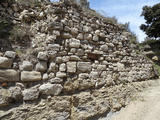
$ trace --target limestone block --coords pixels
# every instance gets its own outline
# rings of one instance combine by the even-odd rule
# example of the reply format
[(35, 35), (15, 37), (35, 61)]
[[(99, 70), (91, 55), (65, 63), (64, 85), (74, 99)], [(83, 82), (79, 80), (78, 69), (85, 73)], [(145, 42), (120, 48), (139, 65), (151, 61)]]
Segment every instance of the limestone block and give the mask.
[(0, 69), (0, 82), (12, 82), (19, 81), (19, 72), (12, 69), (5, 69), (7, 70), (2, 69), (1, 71)]
[(9, 90), (5, 89), (0, 89), (0, 107), (8, 106), (11, 99), (11, 94)]
[(67, 76), (65, 72), (57, 72), (56, 75), (56, 77), (63, 78)]
[(23, 61), (22, 65), (20, 65), (20, 69), (26, 71), (32, 71), (33, 69), (33, 64), (31, 62), (27, 61)]
[(91, 63), (89, 62), (78, 62), (77, 65), (77, 69), (82, 72), (90, 72), (91, 70)]
[(0, 68), (11, 68), (13, 61), (10, 59), (6, 57), (0, 57)]
[(4, 55), (6, 57), (14, 59), (16, 56), (16, 52), (12, 51), (6, 51)]
[(34, 81), (32, 82), (37, 81), (43, 80), (42, 79), (42, 77), (40, 72), (34, 71), (22, 71), (21, 74), (21, 81), (26, 82), (32, 81), (30, 82)]
[(30, 89), (26, 89), (22, 92), (23, 96), (23, 100), (26, 101), (30, 101), (38, 99), (39, 95), (39, 92), (37, 88), (28, 88)]
[(73, 38), (71, 40), (70, 38), (69, 45), (71, 48), (73, 47), (74, 48), (79, 48), (80, 46), (80, 40)]
[(46, 83), (48, 84), (44, 84), (39, 87), (40, 94), (41, 93), (47, 95), (59, 95), (61, 92), (63, 88), (62, 85), (58, 84), (54, 84)]
[(36, 71), (43, 72), (45, 72), (47, 69), (47, 62), (43, 61), (39, 61), (36, 65)]
[(41, 60), (47, 61), (48, 60), (48, 56), (47, 52), (39, 52), (37, 57), (40, 61)]
[(75, 73), (76, 71), (76, 62), (67, 62), (67, 72), (71, 73)]

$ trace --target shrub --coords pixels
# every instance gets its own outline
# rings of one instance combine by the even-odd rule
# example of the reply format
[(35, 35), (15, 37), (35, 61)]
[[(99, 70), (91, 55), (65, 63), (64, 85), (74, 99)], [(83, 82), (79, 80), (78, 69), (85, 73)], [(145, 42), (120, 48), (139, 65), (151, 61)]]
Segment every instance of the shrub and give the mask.
[(30, 44), (32, 33), (30, 30), (30, 27), (28, 26), (20, 27), (22, 26), (13, 26), (15, 27), (11, 30), (10, 35), (10, 39), (13, 45), (14, 44), (19, 45), (25, 47), (31, 46), (30, 45)]

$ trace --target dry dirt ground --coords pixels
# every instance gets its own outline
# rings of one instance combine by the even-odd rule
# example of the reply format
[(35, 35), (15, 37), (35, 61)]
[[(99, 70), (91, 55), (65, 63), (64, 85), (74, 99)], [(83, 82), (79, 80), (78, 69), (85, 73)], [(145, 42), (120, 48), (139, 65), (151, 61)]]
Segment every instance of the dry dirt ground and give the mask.
[(126, 107), (121, 109), (122, 110), (118, 112), (109, 116), (110, 117), (103, 118), (100, 120), (160, 120), (160, 80), (158, 80), (149, 88), (138, 94), (138, 97), (127, 105)]

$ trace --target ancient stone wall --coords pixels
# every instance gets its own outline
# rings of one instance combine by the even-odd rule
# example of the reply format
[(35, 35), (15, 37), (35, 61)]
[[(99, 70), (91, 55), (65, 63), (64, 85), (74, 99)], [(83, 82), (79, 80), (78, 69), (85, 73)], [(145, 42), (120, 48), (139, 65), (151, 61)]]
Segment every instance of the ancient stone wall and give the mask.
[[(32, 37), (31, 47), (27, 49), (25, 54), (21, 56), (16, 52), (12, 51), (7, 51), (0, 54), (0, 81), (1, 85), (0, 90), (0, 107), (3, 108), (15, 104), (19, 104), (23, 105), (23, 102), (30, 102), (41, 101), (37, 108), (34, 107), (28, 112), (22, 114), (30, 119), (32, 113), (38, 112), (36, 118), (42, 119), (46, 116), (46, 120), (53, 118), (53, 120), (85, 120), (109, 111), (112, 108), (119, 108), (123, 106), (126, 100), (125, 98), (128, 94), (124, 92), (125, 95), (119, 93), (125, 91), (125, 85), (128, 83), (144, 81), (155, 77), (155, 75), (152, 63), (136, 52), (131, 46), (126, 32), (119, 27), (118, 25), (109, 23), (101, 18), (88, 14), (88, 12), (84, 11), (78, 6), (67, 5), (62, 2), (59, 3), (52, 3), (42, 6), (42, 9), (36, 8), (32, 8), (21, 10), (19, 10), (17, 6), (11, 10), (18, 13), (18, 20), (22, 25), (26, 24), (30, 25), (30, 29), (34, 33)], [(15, 112), (14, 114), (14, 118), (23, 118), (20, 114)], [(49, 102), (43, 103), (43, 99), (47, 99)], [(43, 110), (38, 107), (46, 105)], [(10, 120), (13, 116), (12, 115), (8, 115)], [(44, 111), (48, 108), (49, 112)], [(116, 91), (117, 87), (120, 91)], [(113, 97), (111, 100), (109, 96)], [(7, 117), (3, 116), (5, 120)]]

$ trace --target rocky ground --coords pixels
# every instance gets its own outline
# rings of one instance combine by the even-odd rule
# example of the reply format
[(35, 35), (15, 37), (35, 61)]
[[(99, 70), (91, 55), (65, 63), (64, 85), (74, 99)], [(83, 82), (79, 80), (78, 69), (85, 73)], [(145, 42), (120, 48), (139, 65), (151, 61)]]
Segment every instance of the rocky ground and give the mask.
[(160, 80), (156, 81), (155, 81), (153, 85), (144, 91), (138, 94), (138, 96), (124, 108), (115, 114), (112, 115), (112, 116), (100, 119), (98, 120), (159, 120), (160, 118), (159, 113), (160, 115), (160, 84)]

